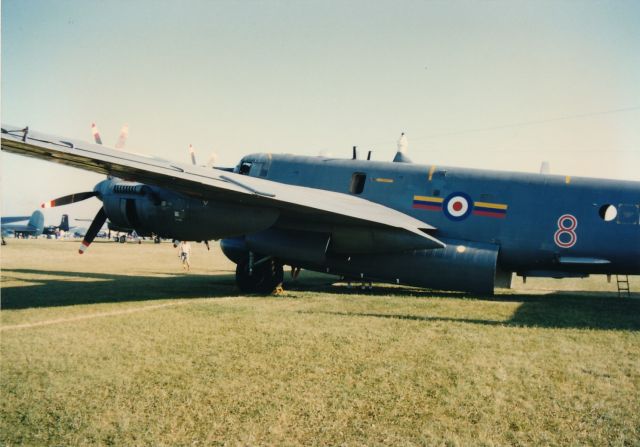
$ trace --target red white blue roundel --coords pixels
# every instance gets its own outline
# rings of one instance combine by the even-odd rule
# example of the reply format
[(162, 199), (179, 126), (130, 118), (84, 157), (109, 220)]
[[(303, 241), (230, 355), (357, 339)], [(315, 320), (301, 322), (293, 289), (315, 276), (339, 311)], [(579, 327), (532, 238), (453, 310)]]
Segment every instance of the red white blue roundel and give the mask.
[(447, 197), (444, 202), (443, 211), (448, 218), (455, 221), (459, 221), (467, 218), (471, 214), (473, 206), (472, 205), (473, 203), (469, 195), (461, 192), (455, 192)]

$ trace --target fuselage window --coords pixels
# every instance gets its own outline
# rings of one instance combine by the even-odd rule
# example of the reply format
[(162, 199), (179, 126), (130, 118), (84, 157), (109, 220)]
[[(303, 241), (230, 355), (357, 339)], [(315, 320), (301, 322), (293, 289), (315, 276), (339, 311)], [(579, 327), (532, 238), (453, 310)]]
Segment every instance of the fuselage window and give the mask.
[(599, 209), (599, 215), (604, 221), (609, 222), (614, 220), (617, 216), (617, 210), (615, 206), (610, 204), (604, 204), (606, 205), (602, 205)]
[(619, 204), (618, 209), (618, 218), (617, 222), (621, 224), (639, 224), (640, 207), (638, 205), (630, 204)]
[(353, 194), (361, 194), (364, 189), (366, 178), (366, 174), (357, 172), (353, 173), (350, 186), (350, 192)]

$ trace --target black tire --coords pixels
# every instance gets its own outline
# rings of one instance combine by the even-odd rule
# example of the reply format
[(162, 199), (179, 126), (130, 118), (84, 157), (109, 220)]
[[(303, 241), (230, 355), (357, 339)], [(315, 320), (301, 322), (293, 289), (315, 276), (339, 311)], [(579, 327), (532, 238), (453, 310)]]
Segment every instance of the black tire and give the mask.
[(254, 293), (264, 295), (270, 294), (278, 287), (282, 285), (284, 274), (282, 264), (272, 259), (254, 266), (252, 273), (249, 275), (249, 265), (246, 259), (237, 264), (236, 271), (236, 282), (239, 288), (242, 293)]
[(126, 235), (123, 235), (119, 236), (119, 243), (125, 243), (126, 241)]

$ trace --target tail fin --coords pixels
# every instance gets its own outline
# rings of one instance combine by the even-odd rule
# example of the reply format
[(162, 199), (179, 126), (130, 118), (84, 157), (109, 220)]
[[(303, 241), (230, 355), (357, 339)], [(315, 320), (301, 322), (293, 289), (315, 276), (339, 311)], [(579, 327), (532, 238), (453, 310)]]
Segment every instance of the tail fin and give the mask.
[(60, 226), (59, 224), (59, 229), (66, 232), (69, 231), (69, 219), (67, 214), (63, 214), (62, 216)]
[(38, 210), (37, 210), (32, 213), (32, 214), (28, 222), (28, 225), (36, 229), (38, 234), (41, 234), (44, 228), (44, 216), (42, 212)]

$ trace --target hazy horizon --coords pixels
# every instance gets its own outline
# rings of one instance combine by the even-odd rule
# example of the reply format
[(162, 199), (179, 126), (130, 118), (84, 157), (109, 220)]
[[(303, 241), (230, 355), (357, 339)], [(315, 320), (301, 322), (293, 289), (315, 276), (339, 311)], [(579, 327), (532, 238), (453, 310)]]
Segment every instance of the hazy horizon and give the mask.
[[(130, 126), (126, 150), (189, 163), (188, 144), (194, 144), (200, 164), (216, 151), (220, 166), (233, 166), (247, 152), (272, 152), (349, 157), (354, 144), (363, 156), (371, 149), (375, 160), (392, 160), (401, 131), (408, 135), (410, 157), (418, 163), (538, 173), (542, 161), (549, 161), (552, 174), (640, 180), (640, 2), (380, 2), (238, 2), (178, 1), (86, 2), (73, 0), (54, 2), (4, 0), (2, 4), (2, 122), (67, 137), (91, 141), (90, 124), (96, 121), (105, 144), (114, 145), (123, 122)], [(2, 215), (29, 214), (44, 200), (91, 189), (103, 176), (6, 153), (2, 153)], [(96, 199), (69, 206), (45, 211), (47, 224), (57, 223), (64, 212), (75, 218), (92, 218), (100, 206)]]

